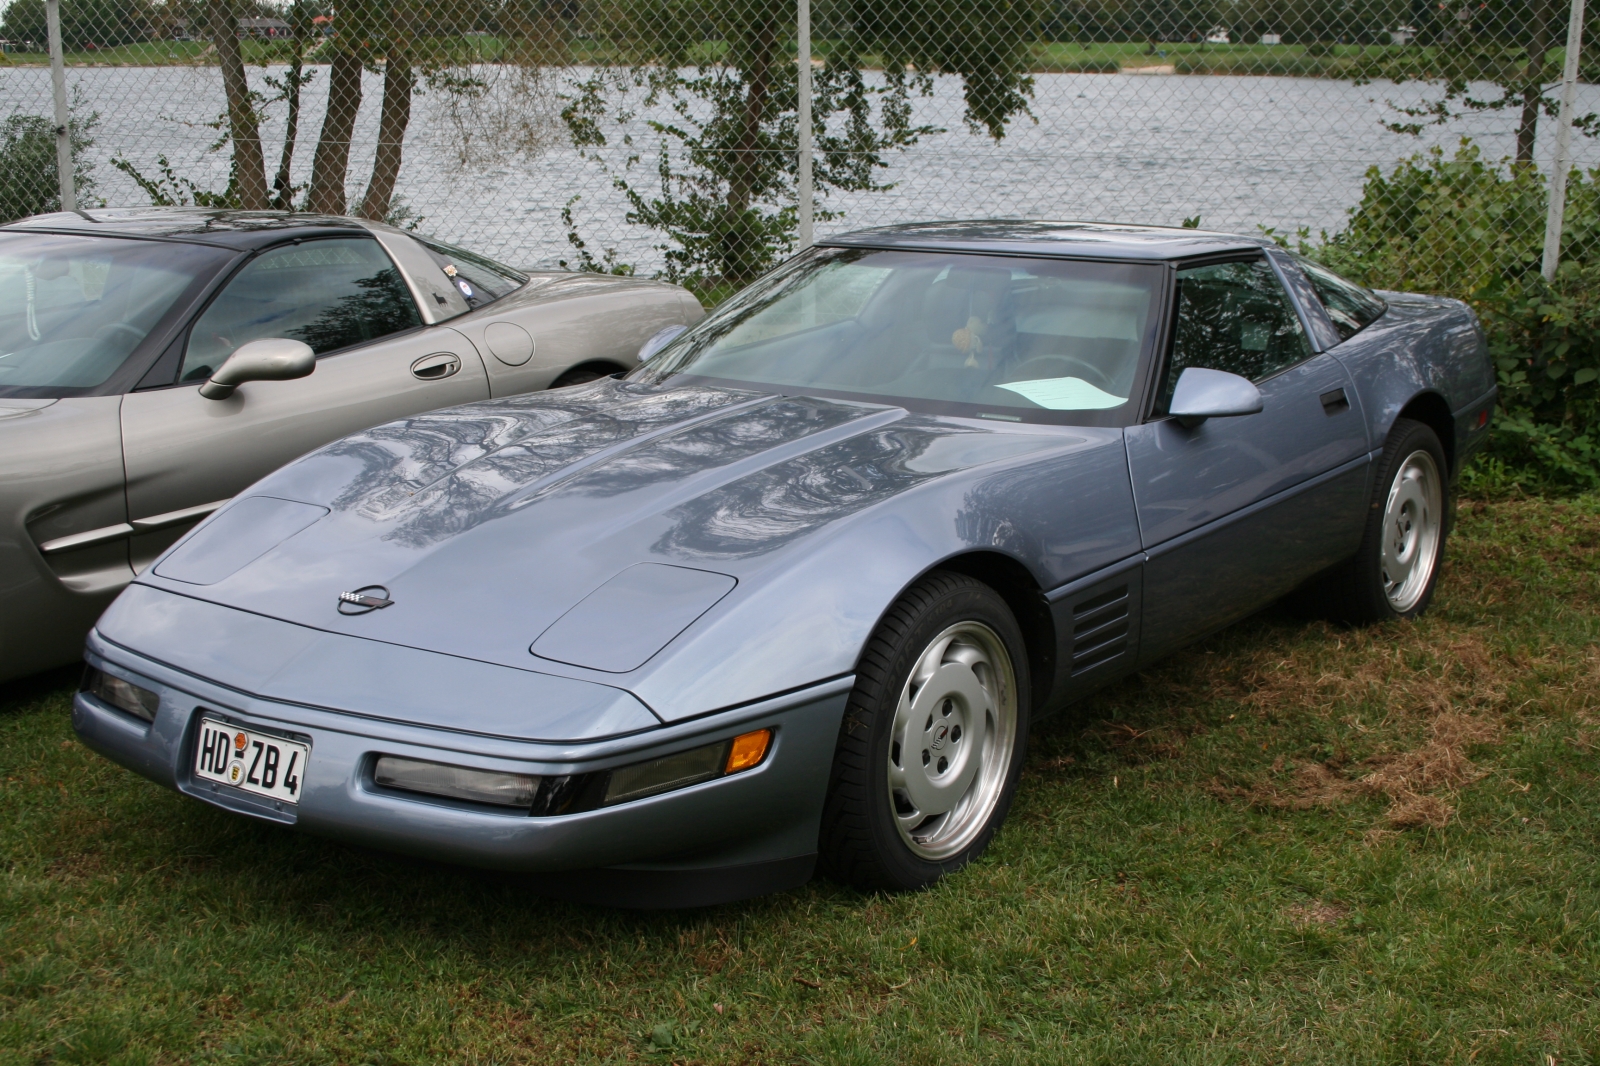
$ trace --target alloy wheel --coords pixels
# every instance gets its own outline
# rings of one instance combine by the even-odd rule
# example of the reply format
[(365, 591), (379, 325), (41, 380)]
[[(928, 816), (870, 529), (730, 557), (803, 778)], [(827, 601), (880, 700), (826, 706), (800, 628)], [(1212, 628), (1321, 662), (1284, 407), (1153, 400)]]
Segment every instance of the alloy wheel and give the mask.
[(888, 754), (888, 798), (901, 838), (914, 854), (927, 861), (941, 861), (961, 852), (982, 832), (1003, 793), (1017, 735), (1016, 672), (1003, 642), (993, 630), (980, 622), (968, 621), (949, 626), (930, 642), (919, 657), (901, 691), (892, 727)]

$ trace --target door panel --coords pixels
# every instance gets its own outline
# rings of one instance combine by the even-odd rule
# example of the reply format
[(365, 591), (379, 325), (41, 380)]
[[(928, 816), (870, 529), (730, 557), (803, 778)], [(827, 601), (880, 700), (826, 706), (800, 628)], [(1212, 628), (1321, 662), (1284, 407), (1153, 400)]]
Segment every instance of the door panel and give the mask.
[(1167, 550), (1152, 552), (1145, 568), (1147, 609), (1140, 651), (1141, 665), (1244, 617), (1279, 598), (1308, 577), (1350, 555), (1359, 543), (1368, 475), (1367, 464), (1359, 462), (1314, 487), (1290, 492), (1285, 498), (1257, 511), (1238, 514), (1199, 531), (1194, 539), (1171, 543)]
[[(1367, 442), (1363, 423), (1348, 401), (1355, 387), (1340, 363), (1325, 353), (1260, 383), (1264, 409), (1256, 415), (1210, 419), (1189, 431), (1170, 418), (1127, 429), (1126, 439), (1143, 544), (1150, 557), (1145, 580), (1144, 661), (1256, 609), (1356, 549), (1362, 522)], [(1229, 516), (1276, 496), (1271, 503), (1229, 523)], [(1339, 478), (1323, 476), (1352, 463), (1356, 468)]]
[[(244, 383), (230, 399), (217, 401), (201, 398), (195, 385), (129, 394), (123, 402), (122, 419), (128, 483), (128, 508), (133, 524), (227, 499), (271, 471), (306, 452), (361, 429), (417, 413), (487, 398), (489, 383), (475, 348), (450, 327), (429, 327), (319, 359), (314, 373), (300, 380)], [(140, 570), (203, 515), (135, 535), (132, 562)], [(414, 364), (425, 374), (445, 361), (429, 356), (452, 355), (460, 367), (448, 376), (418, 377)]]
[[(1172, 339), (1155, 405), (1156, 420), (1127, 430), (1125, 436), (1143, 546), (1147, 555), (1140, 662), (1145, 662), (1261, 607), (1355, 548), (1359, 537), (1367, 444), (1363, 421), (1352, 408), (1355, 386), (1342, 365), (1329, 354), (1313, 355), (1299, 313), (1266, 259), (1250, 257), (1191, 266), (1177, 271)], [(1252, 415), (1208, 419), (1190, 429), (1164, 415), (1181, 371), (1189, 366), (1224, 371), (1254, 380), (1262, 395), (1262, 410)]]
[(1256, 415), (1210, 419), (1189, 431), (1170, 418), (1128, 429), (1127, 437), (1144, 546), (1148, 549), (1329, 470), (1367, 452), (1365, 429), (1347, 401), (1325, 409), (1319, 398), (1342, 388), (1351, 397), (1355, 389), (1342, 364), (1325, 353), (1260, 384), (1264, 410)]

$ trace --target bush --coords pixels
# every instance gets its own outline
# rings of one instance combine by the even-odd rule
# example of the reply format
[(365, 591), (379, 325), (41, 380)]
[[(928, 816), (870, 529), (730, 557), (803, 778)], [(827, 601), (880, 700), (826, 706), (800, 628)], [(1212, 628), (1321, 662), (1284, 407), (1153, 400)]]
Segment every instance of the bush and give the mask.
[(1600, 171), (1574, 172), (1568, 186), (1561, 266), (1552, 285), (1543, 281), (1541, 264), (1548, 186), (1536, 168), (1484, 162), (1476, 146), (1465, 139), (1452, 159), (1438, 149), (1404, 160), (1387, 177), (1375, 167), (1368, 171), (1363, 196), (1344, 230), (1302, 250), (1352, 278), (1377, 288), (1447, 295), (1464, 300), (1478, 312), (1499, 371), (1500, 405), (1486, 455), (1496, 480), (1538, 489), (1600, 486), (1600, 272)]
[[(0, 121), (0, 223), (31, 215), (60, 210), (60, 199), (55, 124), (44, 116), (13, 114)], [(88, 134), (99, 117), (91, 114), (86, 120), (71, 119), (69, 126), (75, 164), (75, 191), (80, 204), (87, 204), (93, 185), (90, 166), (84, 158), (86, 150), (94, 143)]]

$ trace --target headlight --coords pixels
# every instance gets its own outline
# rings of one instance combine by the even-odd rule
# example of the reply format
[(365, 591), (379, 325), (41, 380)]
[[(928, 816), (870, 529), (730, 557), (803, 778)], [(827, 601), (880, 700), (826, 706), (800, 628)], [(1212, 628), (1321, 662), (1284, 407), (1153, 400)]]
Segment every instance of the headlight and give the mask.
[(539, 776), (479, 770), (394, 756), (378, 757), (374, 770), (374, 783), (384, 787), (498, 806), (527, 808), (531, 806), (540, 781)]
[(769, 750), (773, 733), (771, 729), (759, 729), (730, 739), (610, 770), (551, 777), (481, 770), (390, 755), (378, 756), (372, 780), (380, 787), (523, 810), (536, 817), (572, 814), (651, 796), (747, 770), (762, 764)]
[(771, 730), (761, 729), (734, 738), (649, 761), (611, 770), (603, 803), (609, 805), (673, 790), (754, 767), (763, 760), (770, 743)]
[(80, 690), (93, 696), (109, 705), (147, 722), (153, 722), (161, 700), (158, 694), (89, 665), (85, 670)]

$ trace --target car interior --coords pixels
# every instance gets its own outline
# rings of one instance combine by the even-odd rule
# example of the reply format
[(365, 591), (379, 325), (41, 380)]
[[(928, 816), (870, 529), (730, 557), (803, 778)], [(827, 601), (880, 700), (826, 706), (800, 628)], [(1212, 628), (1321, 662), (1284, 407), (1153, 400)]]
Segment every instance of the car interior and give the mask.
[(179, 380), (201, 380), (210, 376), (233, 351), (246, 342), (264, 338), (283, 337), (305, 341), (319, 356), (421, 325), (420, 315), (396, 269), (373, 239), (336, 239), (310, 241), (264, 252), (243, 268), (200, 316), (192, 329)]
[(1192, 365), (1226, 371), (1257, 382), (1310, 356), (1310, 347), (1300, 321), (1270, 266), (1261, 259), (1213, 264), (1178, 272), (1177, 313), (1172, 350), (1158, 402), (1158, 411), (1164, 411), (1183, 369)]
[[(104, 382), (119, 368), (195, 277), (186, 256), (140, 243), (91, 238), (27, 236), (0, 241), (0, 388), (91, 388)], [(165, 262), (157, 266), (154, 254), (164, 252)]]
[(1146, 267), (924, 253), (887, 253), (831, 263), (739, 319), (711, 345), (701, 349), (688, 373), (897, 397), (1009, 407), (1060, 410), (1103, 410), (1123, 406), (1130, 396), (1151, 325), (1151, 310), (1159, 276)]

